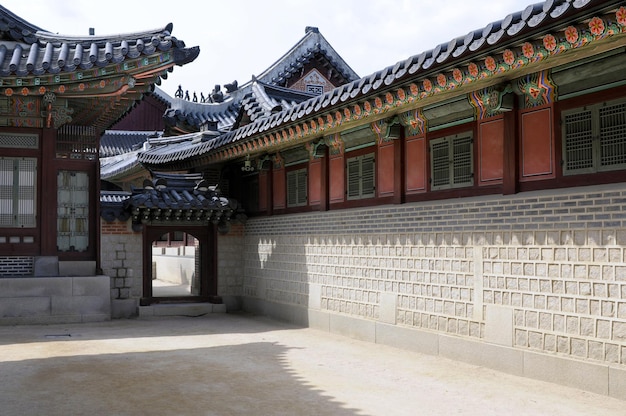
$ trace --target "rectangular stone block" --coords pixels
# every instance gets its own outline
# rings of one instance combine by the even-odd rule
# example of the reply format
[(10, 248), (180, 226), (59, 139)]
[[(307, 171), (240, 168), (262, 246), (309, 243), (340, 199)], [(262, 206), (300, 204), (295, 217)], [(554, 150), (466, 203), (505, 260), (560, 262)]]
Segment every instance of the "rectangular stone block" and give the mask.
[(0, 298), (0, 318), (25, 317), (29, 317), (41, 315), (50, 315), (51, 303), (50, 298), (46, 297), (15, 297), (11, 298)]
[(111, 280), (110, 276), (101, 275), (97, 276), (88, 276), (74, 277), (72, 278), (73, 288), (73, 296), (101, 296), (110, 290), (111, 284)]
[(318, 310), (308, 309), (308, 325), (309, 327), (325, 331), (330, 331), (330, 320), (329, 313)]
[(614, 367), (609, 367), (609, 396), (622, 400), (626, 400), (626, 369), (622, 368)]
[(322, 286), (319, 284), (309, 284), (308, 289), (308, 306), (310, 309), (314, 309), (318, 310), (321, 309), (321, 304)]
[(426, 354), (435, 355), (439, 354), (439, 336), (435, 333), (422, 331), (415, 329), (401, 327), (380, 323), (376, 323), (376, 343), (382, 344)]
[(96, 276), (96, 261), (60, 261), (58, 264), (58, 274), (61, 276)]
[(138, 303), (136, 299), (113, 299), (111, 302), (111, 319), (117, 319), (130, 318), (138, 315)]
[(486, 305), (485, 328), (485, 341), (492, 343), (509, 347), (513, 345), (513, 308), (497, 305), (490, 304)]
[(609, 388), (608, 384), (609, 376), (609, 371), (608, 366), (587, 362), (529, 352), (524, 352), (524, 364), (523, 375), (532, 378), (589, 391), (600, 394), (609, 395)]
[(394, 293), (381, 293), (380, 296), (379, 314), (379, 318), (381, 322), (396, 325), (397, 304), (397, 300), (398, 296)]
[(33, 272), (35, 277), (42, 277), (59, 276), (59, 262), (57, 256), (36, 256), (34, 259), (33, 268)]
[(105, 314), (110, 316), (111, 308), (111, 303), (107, 292), (105, 296), (73, 296), (75, 297), (55, 296), (51, 297), (51, 315), (67, 315), (100, 314)]
[(512, 348), (456, 337), (439, 335), (439, 355), (447, 358), (485, 367), (510, 374), (521, 376), (523, 372), (523, 351)]
[(369, 342), (375, 342), (376, 338), (376, 326), (375, 322), (343, 315), (334, 314), (330, 314), (330, 320), (329, 324), (330, 332)]
[(31, 297), (44, 296), (44, 297), (56, 295), (59, 296), (71, 296), (72, 292), (72, 283), (70, 278), (54, 277), (43, 277), (41, 278), (0, 278), (0, 298)]

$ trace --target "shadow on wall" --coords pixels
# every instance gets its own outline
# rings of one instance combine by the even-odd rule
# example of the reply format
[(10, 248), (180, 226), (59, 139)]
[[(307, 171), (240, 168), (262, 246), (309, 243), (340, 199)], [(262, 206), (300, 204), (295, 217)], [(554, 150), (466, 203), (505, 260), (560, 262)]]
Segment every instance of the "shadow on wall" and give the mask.
[(290, 348), (271, 342), (256, 342), (246, 344), (196, 348), (107, 354), (79, 355), (24, 360), (0, 363), (0, 374), (12, 382), (3, 384), (0, 394), (4, 414), (31, 414), (44, 413), (50, 415), (85, 414), (148, 414), (177, 415), (228, 414), (291, 415), (306, 414), (347, 416), (360, 414), (356, 410), (347, 408), (297, 376), (289, 367), (288, 355)]
[(309, 309), (320, 309), (320, 296), (313, 287), (317, 287), (315, 274), (311, 273), (307, 259), (306, 248), (301, 236), (281, 235), (272, 237), (247, 237), (245, 242), (244, 299), (244, 310), (268, 316), (305, 327), (309, 325)]

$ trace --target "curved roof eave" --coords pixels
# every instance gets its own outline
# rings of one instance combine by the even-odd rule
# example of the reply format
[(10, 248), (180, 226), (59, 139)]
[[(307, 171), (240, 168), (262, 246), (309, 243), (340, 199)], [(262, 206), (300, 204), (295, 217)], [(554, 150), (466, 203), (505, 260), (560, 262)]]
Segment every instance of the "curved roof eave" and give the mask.
[[(577, 2), (557, 2), (548, 0), (532, 5), (520, 12), (509, 14), (501, 21), (490, 23), (486, 27), (472, 31), (464, 37), (456, 37), (446, 44), (441, 44), (432, 49), (413, 56), (374, 73), (299, 104), (294, 107), (253, 122), (241, 128), (210, 140), (211, 145), (202, 146), (205, 152), (216, 152), (226, 146), (238, 143), (243, 151), (251, 151), (256, 147), (245, 140), (264, 132), (277, 131), (301, 118), (312, 118), (317, 114), (327, 113), (337, 105), (343, 105), (409, 84), (446, 70), (452, 70), (456, 66), (474, 59), (487, 56), (495, 50), (501, 51), (534, 38), (541, 33), (545, 34), (557, 28), (565, 29), (569, 24), (580, 24), (597, 13), (609, 11), (624, 5), (622, 1), (614, 0), (592, 0)], [(168, 156), (166, 151), (160, 153), (161, 162), (170, 164), (182, 158), (183, 154), (173, 150)], [(158, 158), (152, 158), (149, 163), (159, 163)], [(197, 148), (194, 157), (198, 157)], [(232, 157), (238, 156), (232, 152)]]

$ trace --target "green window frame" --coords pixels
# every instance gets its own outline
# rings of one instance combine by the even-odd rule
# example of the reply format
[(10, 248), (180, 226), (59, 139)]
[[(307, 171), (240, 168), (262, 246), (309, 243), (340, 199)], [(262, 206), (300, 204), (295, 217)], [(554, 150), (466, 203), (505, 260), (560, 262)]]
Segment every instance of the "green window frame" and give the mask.
[(430, 142), (431, 182), (431, 190), (439, 190), (473, 186), (474, 181), (473, 140), (472, 133), (466, 133), (448, 136), (432, 140)]
[(605, 102), (569, 110), (562, 112), (562, 119), (563, 175), (572, 175), (626, 169), (626, 100), (616, 100), (618, 101)]
[(375, 196), (375, 153), (370, 153), (354, 157), (347, 158), (346, 162), (347, 186), (347, 200), (353, 200), (371, 198)]
[(286, 175), (287, 197), (287, 207), (294, 207), (305, 206), (307, 203), (307, 169), (305, 168), (288, 171)]

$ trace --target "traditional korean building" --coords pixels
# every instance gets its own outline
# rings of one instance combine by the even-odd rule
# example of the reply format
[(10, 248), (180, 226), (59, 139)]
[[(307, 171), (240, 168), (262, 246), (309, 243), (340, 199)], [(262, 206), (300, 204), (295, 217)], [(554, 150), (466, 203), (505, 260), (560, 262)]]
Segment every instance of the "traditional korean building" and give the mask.
[[(232, 308), (237, 308), (239, 303), (233, 296), (222, 297), (225, 287), (232, 286), (235, 292), (240, 285), (238, 268), (229, 266), (238, 259), (223, 259), (224, 252), (239, 252), (239, 237), (246, 217), (243, 207), (235, 199), (226, 197), (234, 192), (241, 196), (240, 181), (233, 181), (222, 165), (188, 173), (188, 168), (161, 166), (155, 170), (148, 169), (138, 159), (143, 152), (187, 148), (191, 142), (198, 143), (213, 139), (290, 108), (359, 78), (330, 45), (317, 28), (307, 27), (303, 38), (267, 69), (243, 84), (236, 81), (214, 86), (210, 92), (189, 92), (180, 87), (174, 98), (157, 89), (151, 94), (156, 100), (144, 100), (123, 120), (103, 135), (101, 149), (101, 178), (108, 188), (101, 193), (102, 245), (108, 247), (124, 247), (108, 256), (103, 263), (104, 272), (112, 277), (112, 316), (117, 317), (151, 314), (156, 310), (150, 305), (161, 306), (165, 303), (173, 311), (187, 310), (187, 314), (226, 310), (223, 300)], [(158, 103), (166, 103), (165, 110), (160, 113), (164, 127), (162, 132), (150, 121), (158, 110)], [(233, 167), (238, 176), (257, 175), (249, 160), (243, 170), (238, 165)], [(163, 314), (163, 308), (156, 308), (157, 313)], [(164, 290), (160, 283), (166, 283), (168, 288)], [(178, 309), (171, 304), (184, 304)]]
[[(172, 35), (172, 24), (155, 30), (109, 36), (80, 36), (60, 35), (33, 25), (0, 6), (0, 278), (0, 319), (20, 318), (41, 313), (47, 316), (42, 321), (81, 319), (82, 312), (72, 308), (72, 294), (63, 292), (66, 282), (59, 280), (18, 279), (18, 283), (8, 277), (22, 277), (95, 276), (100, 268), (99, 198), (99, 140), (104, 131), (118, 122), (177, 65), (184, 65), (194, 60), (200, 51), (198, 47), (187, 48), (183, 42)], [(56, 310), (52, 298), (20, 301), (20, 296), (28, 292), (33, 284), (38, 292), (64, 293)], [(104, 305), (93, 319), (105, 318), (110, 306)], [(108, 279), (103, 286), (106, 299), (110, 297)]]
[[(349, 81), (317, 96), (279, 106), (271, 98), (259, 101), (260, 113), (239, 113), (235, 123), (211, 119), (189, 105), (168, 113), (183, 133), (199, 125), (202, 131), (155, 142), (151, 148), (138, 153), (137, 160), (149, 170), (211, 174), (219, 171), (220, 185), (241, 202), (250, 218), (236, 233), (219, 237), (216, 256), (220, 265), (217, 292), (229, 305), (365, 340), (454, 358), (512, 373), (626, 398), (626, 73), (626, 7), (621, 1), (544, 1), (359, 79)], [(267, 81), (255, 82), (267, 91)]]

